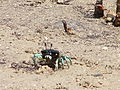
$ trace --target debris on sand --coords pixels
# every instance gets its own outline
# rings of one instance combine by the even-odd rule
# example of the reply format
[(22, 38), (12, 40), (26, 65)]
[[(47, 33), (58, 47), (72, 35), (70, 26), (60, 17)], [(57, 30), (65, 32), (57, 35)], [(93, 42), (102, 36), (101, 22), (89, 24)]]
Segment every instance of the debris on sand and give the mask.
[(0, 64), (6, 64), (6, 60), (5, 59), (1, 59), (3, 60), (0, 60)]
[(34, 7), (32, 6), (37, 7), (46, 1), (44, 0), (32, 0), (34, 1), (30, 0), (28, 0), (24, 3), (19, 5), (22, 6), (29, 6)]
[(63, 25), (64, 27), (64, 31), (69, 35), (74, 35), (73, 30), (72, 29), (67, 27), (67, 22), (64, 20), (62, 20)]
[(113, 10), (109, 10), (105, 18), (106, 23), (111, 24), (113, 24), (114, 21), (116, 16), (116, 12)]
[(60, 4), (69, 5), (69, 2), (72, 0), (56, 0), (57, 4)]
[(95, 6), (94, 17), (96, 18), (100, 18), (104, 16), (104, 9), (103, 4), (103, 0), (97, 0)]
[(120, 26), (120, 0), (117, 0), (117, 4), (116, 13), (116, 17), (113, 23), (113, 25), (117, 27)]

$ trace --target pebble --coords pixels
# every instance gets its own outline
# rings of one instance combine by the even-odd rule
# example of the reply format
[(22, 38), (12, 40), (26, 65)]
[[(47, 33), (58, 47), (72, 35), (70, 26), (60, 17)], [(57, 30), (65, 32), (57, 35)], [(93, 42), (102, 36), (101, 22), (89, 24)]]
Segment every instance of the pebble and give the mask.
[(5, 15), (8, 17), (10, 15)]
[(104, 75), (102, 74), (95, 74), (91, 76), (97, 77), (100, 77)]
[(44, 37), (46, 41), (47, 39), (48, 41), (48, 37)]
[(32, 85), (35, 87), (38, 85), (34, 84)]
[(117, 55), (120, 57), (120, 54)]
[(102, 49), (104, 50), (108, 50), (108, 47), (103, 47)]
[(9, 47), (6, 47), (6, 49), (9, 49)]

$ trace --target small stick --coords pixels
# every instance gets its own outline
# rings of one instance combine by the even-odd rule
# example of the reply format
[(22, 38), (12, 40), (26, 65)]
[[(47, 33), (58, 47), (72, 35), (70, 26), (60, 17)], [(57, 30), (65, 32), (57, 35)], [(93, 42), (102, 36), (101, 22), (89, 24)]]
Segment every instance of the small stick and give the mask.
[(72, 29), (67, 27), (67, 24), (65, 20), (62, 20), (62, 21), (64, 28), (65, 32), (70, 35), (76, 35), (74, 34)]
[(64, 28), (65, 32), (67, 32), (67, 31), (68, 27), (67, 29), (67, 24), (65, 20), (62, 20), (62, 21)]

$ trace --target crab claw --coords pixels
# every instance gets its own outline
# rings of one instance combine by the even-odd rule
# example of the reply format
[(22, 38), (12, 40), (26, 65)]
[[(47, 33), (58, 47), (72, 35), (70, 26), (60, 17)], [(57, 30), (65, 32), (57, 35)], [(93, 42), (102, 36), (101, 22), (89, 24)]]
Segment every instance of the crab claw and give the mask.
[(52, 57), (53, 56), (48, 55), (45, 56), (46, 59), (50, 59), (51, 61)]
[(32, 57), (33, 62), (34, 66), (37, 66), (37, 59), (42, 59), (42, 55), (40, 54), (34, 54)]

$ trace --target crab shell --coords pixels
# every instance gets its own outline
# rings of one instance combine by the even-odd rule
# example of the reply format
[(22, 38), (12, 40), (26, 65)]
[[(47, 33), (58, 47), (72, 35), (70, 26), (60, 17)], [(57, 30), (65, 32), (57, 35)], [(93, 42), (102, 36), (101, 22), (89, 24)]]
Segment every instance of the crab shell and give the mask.
[(58, 50), (50, 49), (45, 49), (47, 50), (43, 50), (41, 51), (43, 58), (44, 59), (48, 59), (53, 60), (51, 59), (56, 60), (58, 57), (59, 59), (59, 56), (60, 54)]

